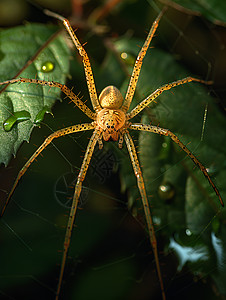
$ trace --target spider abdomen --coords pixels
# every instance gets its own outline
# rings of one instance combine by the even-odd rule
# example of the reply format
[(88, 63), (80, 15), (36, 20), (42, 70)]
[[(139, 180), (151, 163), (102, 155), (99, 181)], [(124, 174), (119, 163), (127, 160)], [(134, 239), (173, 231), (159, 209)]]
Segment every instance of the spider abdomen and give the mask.
[(102, 130), (103, 132), (103, 139), (108, 142), (111, 138), (113, 141), (117, 141), (119, 136), (119, 132), (121, 128), (125, 125), (125, 119), (126, 121), (125, 113), (118, 109), (111, 109), (103, 108), (97, 115), (97, 123)]
[(114, 86), (106, 86), (102, 91), (99, 97), (99, 102), (102, 108), (115, 109), (119, 109), (121, 106), (124, 100), (122, 95), (120, 91)]

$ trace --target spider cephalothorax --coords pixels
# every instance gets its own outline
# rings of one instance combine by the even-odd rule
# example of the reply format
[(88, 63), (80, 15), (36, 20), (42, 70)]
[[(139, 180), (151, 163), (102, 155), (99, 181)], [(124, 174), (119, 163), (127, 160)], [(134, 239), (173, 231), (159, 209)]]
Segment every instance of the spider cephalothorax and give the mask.
[(118, 139), (120, 130), (124, 127), (126, 118), (125, 113), (118, 109), (111, 109), (103, 108), (97, 115), (97, 123), (100, 127), (101, 131), (103, 131), (103, 137), (104, 141), (110, 141), (108, 140), (117, 141)]
[(129, 112), (130, 105), (134, 95), (142, 64), (143, 59), (146, 54), (150, 43), (158, 26), (162, 13), (157, 17), (152, 26), (145, 42), (138, 55), (130, 80), (127, 92), (124, 99), (119, 90), (113, 86), (106, 87), (101, 93), (98, 99), (92, 71), (88, 55), (78, 39), (70, 25), (68, 20), (52, 12), (44, 11), (49, 15), (59, 19), (63, 22), (75, 45), (83, 59), (83, 63), (89, 92), (94, 111), (93, 111), (78, 97), (68, 88), (64, 85), (60, 83), (38, 79), (22, 78), (11, 79), (0, 83), (0, 85), (21, 82), (33, 83), (47, 86), (60, 88), (76, 105), (80, 109), (93, 121), (89, 123), (78, 124), (58, 130), (47, 137), (43, 143), (26, 163), (19, 173), (13, 186), (9, 194), (5, 205), (3, 209), (2, 214), (19, 181), (31, 164), (44, 149), (50, 144), (53, 139), (73, 133), (89, 130), (94, 130), (89, 142), (77, 180), (67, 227), (65, 237), (61, 267), (56, 296), (56, 300), (58, 299), (61, 287), (68, 250), (78, 204), (83, 182), (85, 178), (97, 141), (102, 149), (102, 140), (107, 141), (111, 140), (118, 141), (120, 149), (124, 138), (136, 178), (142, 201), (148, 229), (149, 238), (154, 254), (159, 281), (161, 290), (162, 298), (166, 300), (163, 284), (158, 255), (156, 238), (143, 178), (135, 146), (129, 130), (147, 131), (152, 133), (170, 137), (193, 161), (199, 168), (208, 180), (223, 206), (223, 202), (219, 192), (209, 175), (206, 169), (202, 164), (178, 138), (176, 135), (169, 130), (155, 126), (138, 123), (131, 123), (128, 121), (138, 114), (153, 101), (163, 92), (177, 86), (193, 81), (209, 84), (211, 83), (191, 77), (186, 78), (166, 84), (156, 90), (142, 101)]

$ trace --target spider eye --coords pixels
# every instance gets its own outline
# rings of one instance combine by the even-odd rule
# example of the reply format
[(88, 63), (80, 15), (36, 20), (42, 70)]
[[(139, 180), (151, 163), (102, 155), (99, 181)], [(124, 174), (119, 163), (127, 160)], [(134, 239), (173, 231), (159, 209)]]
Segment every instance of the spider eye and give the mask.
[(107, 128), (110, 128), (110, 125), (107, 125)]
[(113, 129), (114, 127), (112, 124), (111, 128)]

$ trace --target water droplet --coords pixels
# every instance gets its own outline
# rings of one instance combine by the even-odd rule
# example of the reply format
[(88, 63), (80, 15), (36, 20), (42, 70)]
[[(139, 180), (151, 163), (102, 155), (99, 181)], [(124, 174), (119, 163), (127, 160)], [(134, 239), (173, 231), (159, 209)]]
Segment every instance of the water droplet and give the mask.
[(191, 233), (190, 229), (187, 228), (185, 231), (185, 232), (187, 236), (191, 236), (192, 235), (192, 231)]
[(133, 55), (126, 52), (122, 52), (120, 56), (121, 56), (121, 58), (127, 63), (125, 64), (132, 65), (135, 63), (135, 57)]
[(3, 126), (4, 130), (8, 132), (9, 131), (13, 128), (14, 124), (17, 123), (25, 121), (30, 119), (31, 117), (30, 113), (27, 111), (24, 110), (16, 112), (4, 121)]
[(158, 216), (153, 216), (153, 222), (156, 226), (160, 226), (162, 222), (161, 218)]
[(123, 59), (127, 59), (127, 55), (128, 57), (127, 53), (123, 52), (122, 54), (121, 52), (121, 58)]
[(43, 64), (41, 68), (41, 71), (45, 73), (47, 73), (53, 71), (53, 70), (55, 66), (52, 62), (48, 61), (44, 63)]
[(163, 142), (162, 145), (163, 148), (167, 148), (168, 146), (169, 145), (165, 142)]
[(208, 167), (207, 166), (206, 170), (208, 173), (208, 174), (212, 176), (216, 174), (217, 170), (216, 166), (212, 165)]
[(160, 198), (164, 200), (168, 200), (174, 197), (175, 193), (175, 190), (173, 186), (171, 186), (173, 185), (169, 183), (165, 183), (160, 185), (158, 191)]

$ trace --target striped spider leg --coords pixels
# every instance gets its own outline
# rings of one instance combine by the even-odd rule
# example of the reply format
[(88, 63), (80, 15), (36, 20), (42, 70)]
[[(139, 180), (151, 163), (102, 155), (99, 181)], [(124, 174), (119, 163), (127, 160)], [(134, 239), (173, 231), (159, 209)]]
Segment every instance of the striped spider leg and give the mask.
[(64, 25), (82, 58), (88, 88), (94, 112), (89, 109), (73, 92), (64, 85), (57, 82), (23, 78), (9, 80), (1, 83), (0, 85), (20, 82), (24, 82), (43, 85), (60, 88), (68, 97), (93, 121), (91, 123), (79, 124), (59, 130), (47, 137), (43, 143), (26, 163), (19, 173), (13, 186), (9, 194), (5, 207), (13, 193), (20, 179), (24, 174), (32, 163), (54, 138), (81, 131), (90, 130), (94, 130), (87, 147), (75, 188), (72, 204), (65, 235), (62, 259), (55, 300), (59, 299), (67, 256), (78, 204), (83, 182), (85, 178), (95, 146), (98, 142), (100, 150), (103, 146), (102, 141), (117, 141), (120, 149), (124, 139), (127, 146), (135, 175), (137, 179), (137, 184), (141, 195), (148, 231), (150, 241), (153, 251), (163, 300), (166, 299), (158, 256), (157, 243), (149, 205), (147, 198), (144, 181), (134, 143), (129, 133), (129, 129), (147, 131), (163, 135), (167, 135), (183, 149), (200, 169), (207, 178), (219, 198), (222, 205), (224, 205), (218, 190), (209, 176), (205, 168), (199, 161), (179, 140), (173, 133), (168, 130), (149, 125), (139, 124), (133, 124), (128, 121), (140, 112), (164, 91), (180, 85), (194, 81), (207, 84), (210, 83), (192, 77), (188, 77), (162, 86), (145, 99), (138, 104), (132, 111), (128, 112), (134, 94), (141, 69), (143, 60), (145, 56), (163, 13), (162, 11), (153, 23), (146, 40), (137, 57), (131, 77), (125, 99), (117, 88), (113, 86), (109, 86), (104, 89), (98, 97), (97, 94), (90, 62), (87, 54), (70, 25), (68, 20), (56, 14), (46, 10), (45, 13), (62, 21)]

